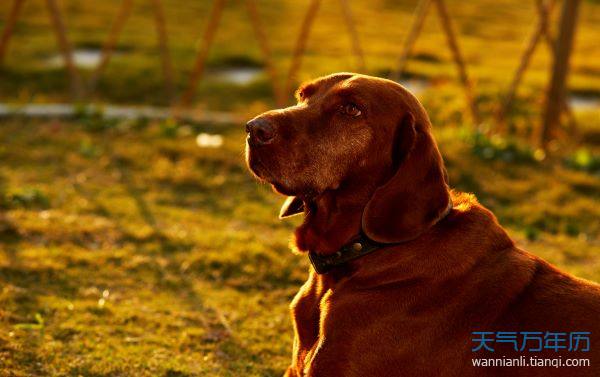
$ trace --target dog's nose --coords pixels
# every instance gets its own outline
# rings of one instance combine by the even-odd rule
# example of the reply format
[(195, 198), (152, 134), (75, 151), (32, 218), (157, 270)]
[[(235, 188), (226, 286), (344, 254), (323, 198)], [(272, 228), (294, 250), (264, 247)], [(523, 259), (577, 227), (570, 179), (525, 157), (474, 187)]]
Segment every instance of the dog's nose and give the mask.
[(275, 130), (272, 124), (267, 119), (258, 117), (252, 120), (247, 123), (245, 128), (247, 133), (249, 134), (250, 139), (253, 143), (258, 145), (265, 144), (271, 141), (275, 136)]

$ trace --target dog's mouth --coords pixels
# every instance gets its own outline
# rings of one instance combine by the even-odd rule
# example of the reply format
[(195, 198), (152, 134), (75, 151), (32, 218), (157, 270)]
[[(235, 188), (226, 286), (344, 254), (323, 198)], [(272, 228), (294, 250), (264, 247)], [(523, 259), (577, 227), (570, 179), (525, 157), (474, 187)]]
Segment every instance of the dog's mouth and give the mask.
[(256, 147), (252, 146), (248, 139), (246, 141), (246, 159), (247, 165), (250, 171), (259, 179), (268, 183), (275, 185), (280, 184), (271, 170), (261, 157), (259, 152)]
[(272, 167), (268, 163), (257, 148), (253, 146), (247, 141), (246, 146), (246, 160), (249, 170), (261, 181), (271, 184), (276, 191), (284, 195), (292, 196), (297, 194), (285, 181), (284, 177), (275, 173)]
[(246, 142), (246, 162), (249, 170), (258, 178), (262, 180), (268, 181), (268, 174), (267, 176), (268, 171), (254, 147), (252, 147), (247, 137)]

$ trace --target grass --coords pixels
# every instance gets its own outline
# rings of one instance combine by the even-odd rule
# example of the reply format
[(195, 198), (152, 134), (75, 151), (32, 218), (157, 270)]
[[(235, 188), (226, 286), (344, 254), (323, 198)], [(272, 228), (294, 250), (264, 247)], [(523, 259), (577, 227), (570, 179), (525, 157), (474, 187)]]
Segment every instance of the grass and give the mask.
[[(307, 258), (290, 253), (287, 244), (295, 222), (279, 222), (276, 218), (281, 199), (246, 173), (242, 156), (243, 132), (240, 126), (178, 125), (149, 122), (108, 122), (101, 128), (98, 120), (80, 119), (67, 122), (16, 119), (0, 123), (0, 208), (0, 374), (23, 376), (37, 375), (94, 376), (280, 376), (289, 361), (292, 340), (287, 305), (307, 274)], [(458, 189), (475, 192), (483, 203), (492, 208), (520, 245), (579, 277), (600, 280), (599, 178), (596, 173), (578, 170), (567, 161), (543, 162), (528, 158), (527, 148), (496, 139), (491, 140), (456, 127), (436, 127), (436, 135), (448, 165), (451, 181)], [(194, 143), (197, 132), (222, 134), (224, 142), (221, 148), (200, 148)], [(481, 148), (492, 148), (505, 152), (481, 153)], [(514, 150), (514, 159), (504, 155)]]
[[(240, 375), (277, 375), (286, 362), (289, 343), (287, 303), (302, 280), (305, 261), (287, 252), (287, 239), (291, 226), (275, 227), (277, 199), (264, 187), (258, 187), (245, 172), (240, 151), (243, 135), (232, 127), (225, 130), (225, 143), (222, 149), (197, 149), (193, 135), (166, 137), (162, 125), (119, 124), (117, 128), (100, 131), (86, 126), (86, 122), (41, 124), (16, 121), (2, 124), (2, 161), (1, 183), (4, 208), (0, 225), (1, 336), (0, 347), (0, 373), (64, 375)], [(95, 148), (93, 155), (85, 151)]]

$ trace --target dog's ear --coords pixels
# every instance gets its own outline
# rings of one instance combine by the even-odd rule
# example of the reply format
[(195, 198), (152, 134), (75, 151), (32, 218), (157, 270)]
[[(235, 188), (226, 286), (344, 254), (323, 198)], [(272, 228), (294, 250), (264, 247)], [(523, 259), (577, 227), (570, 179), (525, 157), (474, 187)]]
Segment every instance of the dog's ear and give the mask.
[(280, 209), (279, 218), (282, 219), (296, 215), (302, 213), (304, 210), (304, 202), (299, 198), (295, 196), (288, 196)]
[(412, 114), (407, 113), (396, 127), (392, 151), (392, 177), (377, 189), (365, 208), (362, 220), (363, 230), (368, 237), (378, 242), (387, 243), (396, 243), (414, 239), (431, 226), (443, 216), (450, 204), (450, 198), (445, 170), (441, 156), (431, 134), (429, 121), (426, 115), (417, 120)]

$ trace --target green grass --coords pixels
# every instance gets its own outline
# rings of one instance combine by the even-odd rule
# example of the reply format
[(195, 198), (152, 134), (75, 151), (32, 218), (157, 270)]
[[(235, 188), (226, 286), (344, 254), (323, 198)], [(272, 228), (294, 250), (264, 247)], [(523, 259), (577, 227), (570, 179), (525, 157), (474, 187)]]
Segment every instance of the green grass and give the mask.
[[(131, 376), (280, 376), (290, 359), (292, 335), (287, 305), (307, 274), (307, 258), (292, 254), (286, 246), (296, 221), (282, 223), (276, 219), (281, 198), (249, 176), (244, 167), (242, 151), (244, 136), (241, 126), (181, 125), (166, 133), (164, 124), (151, 122), (109, 122), (98, 128), (100, 121), (83, 118), (72, 122), (13, 120), (0, 122), (0, 309), (0, 375)], [(528, 149), (496, 139), (490, 141), (457, 127), (436, 127), (436, 135), (447, 162), (453, 187), (475, 192), (483, 203), (492, 208), (520, 245), (577, 276), (600, 281), (600, 238), (598, 197), (600, 182), (597, 174), (576, 169), (560, 158), (552, 163), (530, 159)], [(220, 133), (225, 138), (222, 148), (204, 149), (194, 144), (197, 132)], [(493, 148), (494, 154), (480, 152), (481, 148)]]

